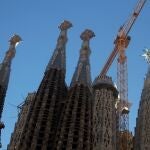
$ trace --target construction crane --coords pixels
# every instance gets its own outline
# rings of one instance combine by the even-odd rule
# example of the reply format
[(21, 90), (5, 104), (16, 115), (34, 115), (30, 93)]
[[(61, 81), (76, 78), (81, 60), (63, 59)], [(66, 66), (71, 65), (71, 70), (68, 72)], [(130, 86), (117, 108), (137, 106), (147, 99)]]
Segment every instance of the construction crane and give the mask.
[(117, 85), (119, 93), (119, 101), (117, 105), (117, 124), (118, 128), (117, 137), (117, 150), (128, 150), (128, 135), (127, 137), (129, 130), (129, 112), (130, 104), (128, 101), (128, 95), (127, 68), (127, 57), (125, 53), (125, 51), (130, 41), (130, 36), (127, 36), (140, 13), (143, 7), (146, 2), (146, 0), (139, 0), (132, 14), (126, 22), (121, 26), (119, 30), (116, 38), (114, 42), (114, 48), (107, 60), (100, 74), (101, 76), (105, 76), (116, 56), (118, 55), (117, 64)]

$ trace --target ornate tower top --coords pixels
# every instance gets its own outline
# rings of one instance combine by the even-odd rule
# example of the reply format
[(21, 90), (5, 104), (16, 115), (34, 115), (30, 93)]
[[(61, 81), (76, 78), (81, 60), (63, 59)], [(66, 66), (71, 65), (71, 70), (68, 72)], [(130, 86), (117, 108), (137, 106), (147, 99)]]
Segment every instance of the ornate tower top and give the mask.
[(81, 34), (80, 38), (84, 41), (88, 41), (92, 38), (96, 36), (95, 35), (93, 31), (88, 29), (87, 29)]
[(144, 87), (150, 86), (150, 49), (145, 48), (147, 49), (144, 50), (144, 54), (142, 55), (145, 59), (148, 64), (148, 72), (147, 70), (146, 78), (144, 83)]
[(18, 43), (22, 40), (20, 36), (18, 35), (14, 35), (9, 41), (10, 43), (8, 51), (7, 51), (3, 61), (0, 65), (0, 85), (2, 86), (6, 86), (7, 88), (8, 83), (11, 66), (11, 62), (15, 55), (16, 51), (16, 50), (15, 48)]
[(94, 32), (88, 29), (86, 29), (81, 35), (80, 37), (83, 41), (80, 52), (80, 55), (77, 67), (76, 68), (75, 72), (73, 76), (72, 81), (70, 86), (72, 87), (76, 84), (83, 84), (89, 86), (91, 85), (91, 80), (90, 67), (89, 58), (91, 51), (89, 45), (89, 43), (90, 39), (94, 37), (95, 36)]
[(21, 41), (22, 41), (21, 37), (20, 36), (15, 34), (13, 37), (11, 37), (10, 41), (9, 39), (10, 44), (16, 46), (16, 44), (20, 42)]
[(148, 48), (144, 49), (144, 54), (142, 56), (144, 57), (148, 64), (150, 64), (150, 49), (146, 49)]
[(10, 63), (13, 58), (14, 57), (16, 52), (15, 48), (20, 41), (22, 41), (21, 37), (18, 35), (14, 35), (14, 37), (13, 35), (9, 41), (10, 43), (8, 51), (6, 53), (3, 63)]
[(65, 53), (67, 52), (65, 52), (67, 40), (67, 29), (71, 28), (72, 26), (72, 24), (68, 21), (65, 20), (59, 27), (59, 28), (61, 31), (57, 41), (57, 44), (52, 57), (49, 62), (48, 66), (47, 66), (46, 70), (47, 72), (50, 68), (59, 69), (57, 70), (62, 70), (64, 73), (65, 75), (66, 69), (66, 55)]
[(69, 21), (65, 20), (63, 21), (65, 22), (61, 23), (62, 24), (58, 27), (63, 31), (64, 30), (70, 29), (68, 28), (72, 27), (72, 25)]

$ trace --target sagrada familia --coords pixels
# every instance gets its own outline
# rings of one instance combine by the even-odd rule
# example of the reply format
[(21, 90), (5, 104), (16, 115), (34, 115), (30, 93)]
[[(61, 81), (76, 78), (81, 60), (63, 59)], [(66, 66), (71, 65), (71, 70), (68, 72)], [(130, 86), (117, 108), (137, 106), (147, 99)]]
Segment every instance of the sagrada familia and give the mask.
[[(21, 110), (9, 143), (7, 149), (10, 150), (150, 150), (150, 82), (150, 70), (149, 68), (145, 79), (138, 112), (138, 116), (136, 122), (135, 133), (134, 137), (128, 130), (128, 148), (124, 148), (118, 149), (117, 136), (117, 127), (116, 109), (115, 105), (118, 97), (118, 91), (113, 82), (111, 77), (98, 75), (92, 83), (91, 79), (90, 64), (90, 56), (91, 50), (90, 45), (90, 41), (95, 35), (93, 31), (87, 29), (82, 33), (80, 37), (82, 41), (78, 63), (69, 86), (68, 87), (65, 81), (66, 71), (66, 52), (67, 34), (67, 30), (73, 26), (69, 21), (65, 21), (59, 26), (60, 34), (57, 40), (56, 47), (51, 58), (50, 59), (45, 71), (43, 78), (36, 92), (29, 93), (27, 97), (21, 106)], [(15, 54), (15, 44), (22, 39), (17, 35), (16, 35), (10, 39), (10, 46), (3, 61), (0, 65), (0, 116), (2, 113), (3, 107), (11, 69), (11, 62)], [(0, 122), (0, 129), (3, 130), (4, 126), (3, 122)]]

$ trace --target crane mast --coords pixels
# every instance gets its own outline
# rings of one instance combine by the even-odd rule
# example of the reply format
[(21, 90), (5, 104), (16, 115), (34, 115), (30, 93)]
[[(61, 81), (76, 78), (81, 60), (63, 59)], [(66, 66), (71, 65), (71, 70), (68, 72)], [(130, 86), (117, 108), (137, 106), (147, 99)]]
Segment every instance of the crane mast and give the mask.
[(140, 13), (146, 1), (147, 0), (139, 0), (132, 14), (126, 22), (121, 26), (119, 30), (116, 38), (114, 42), (115, 45), (113, 50), (107, 60), (100, 74), (101, 76), (105, 76), (107, 73), (116, 56), (118, 55), (117, 62), (117, 85), (119, 93), (119, 100), (117, 106), (116, 112), (117, 116), (117, 150), (129, 150), (128, 145), (129, 121), (129, 112), (130, 104), (128, 101), (128, 81), (127, 76), (128, 78), (127, 71), (127, 57), (125, 53), (125, 51), (130, 41), (130, 36), (128, 36), (128, 34), (136, 20)]

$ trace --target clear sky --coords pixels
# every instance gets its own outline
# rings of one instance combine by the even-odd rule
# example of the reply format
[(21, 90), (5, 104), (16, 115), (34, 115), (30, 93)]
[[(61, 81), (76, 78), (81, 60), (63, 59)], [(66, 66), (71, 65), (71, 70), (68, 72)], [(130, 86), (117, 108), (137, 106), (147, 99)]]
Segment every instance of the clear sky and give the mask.
[[(15, 33), (19, 34), (22, 37), (23, 41), (17, 48), (17, 52), (12, 64), (12, 68), (10, 80), (4, 107), (3, 118), (6, 127), (2, 132), (2, 136), (3, 150), (6, 149), (7, 145), (9, 142), (11, 134), (13, 131), (15, 122), (17, 119), (17, 107), (15, 107), (23, 101), (27, 95), (27, 93), (37, 90), (43, 76), (47, 64), (54, 50), (59, 32), (58, 25), (65, 19), (71, 21), (73, 25), (73, 28), (69, 29), (68, 36), (68, 42), (66, 47), (67, 59), (66, 57), (67, 67), (66, 81), (69, 86), (69, 84), (76, 66), (79, 54), (79, 50), (81, 45), (80, 33), (86, 28), (91, 29), (95, 32), (96, 37), (91, 40), (91, 67), (92, 81), (99, 74), (106, 60), (113, 48), (113, 43), (119, 28), (128, 18), (138, 0), (70, 0), (2, 0), (0, 3), (0, 60), (2, 61), (8, 48), (8, 39)], [(147, 2), (138, 19), (134, 25), (130, 33), (131, 41), (127, 51), (128, 60), (129, 98), (132, 104), (130, 115), (130, 130), (134, 131), (135, 123), (140, 96), (143, 85), (144, 77), (147, 70), (147, 64), (140, 55), (142, 54), (145, 47), (150, 47), (150, 22), (149, 18), (150, 10), (150, 3)], [(111, 67), (108, 74), (116, 81), (116, 60)]]

